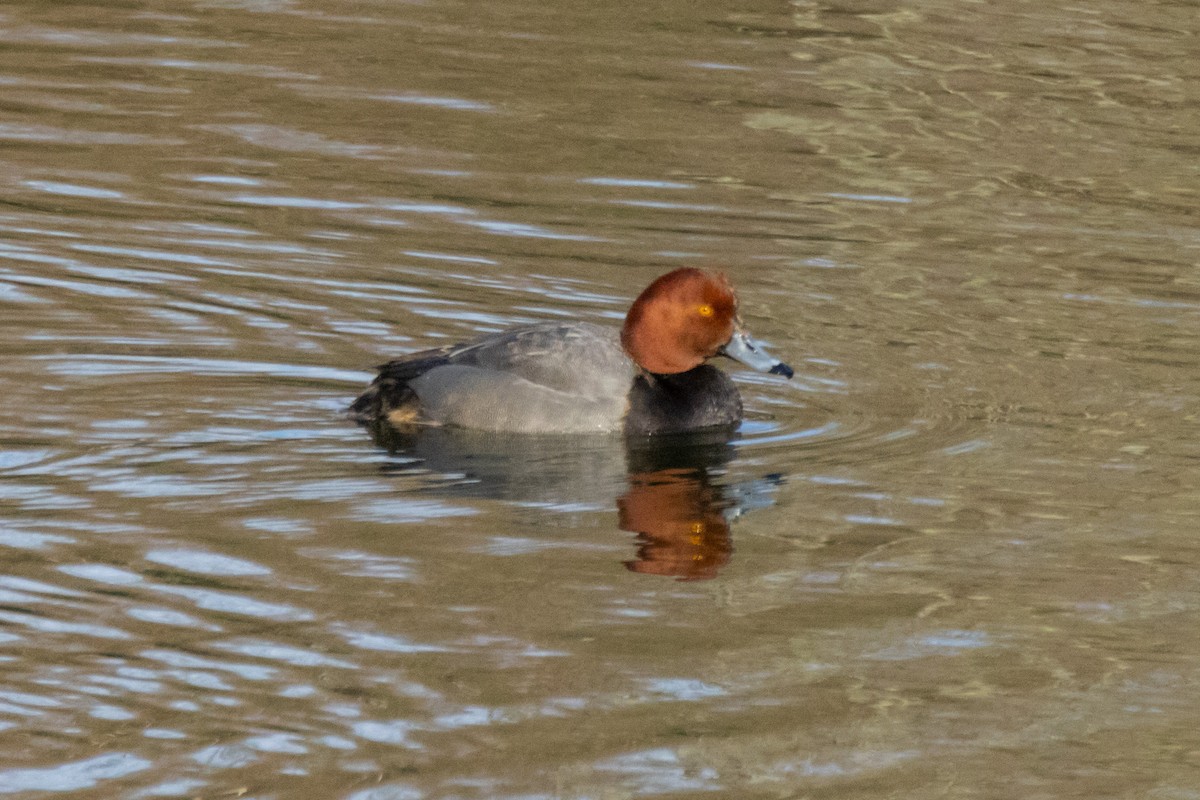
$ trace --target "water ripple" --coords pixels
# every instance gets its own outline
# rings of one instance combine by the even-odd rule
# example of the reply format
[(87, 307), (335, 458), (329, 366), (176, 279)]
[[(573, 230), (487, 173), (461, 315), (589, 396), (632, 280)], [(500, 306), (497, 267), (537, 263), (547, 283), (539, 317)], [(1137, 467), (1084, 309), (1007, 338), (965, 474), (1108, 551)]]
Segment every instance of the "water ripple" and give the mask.
[(146, 553), (145, 560), (189, 572), (208, 575), (235, 576), (262, 576), (272, 574), (271, 569), (243, 559), (202, 551), (182, 549), (156, 549)]
[(33, 791), (76, 791), (92, 788), (105, 781), (123, 777), (150, 768), (153, 764), (149, 760), (131, 753), (107, 753), (93, 758), (41, 768), (0, 770), (0, 793), (9, 793)]
[(79, 354), (71, 357), (70, 362), (65, 364), (58, 356), (34, 356), (35, 360), (50, 362), (46, 368), (51, 372), (68, 375), (106, 376), (157, 373), (174, 373), (228, 375), (266, 375), (346, 382), (362, 385), (371, 378), (371, 373), (308, 365), (246, 361), (235, 359), (173, 358), (157, 356), (132, 356)]

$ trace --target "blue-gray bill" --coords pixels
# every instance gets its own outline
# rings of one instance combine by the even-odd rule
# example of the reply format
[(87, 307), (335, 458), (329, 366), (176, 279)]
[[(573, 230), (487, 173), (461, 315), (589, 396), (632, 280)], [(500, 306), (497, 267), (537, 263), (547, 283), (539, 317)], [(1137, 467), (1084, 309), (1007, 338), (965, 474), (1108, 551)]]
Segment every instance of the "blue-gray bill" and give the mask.
[(789, 365), (771, 356), (762, 345), (756, 342), (748, 336), (742, 330), (737, 329), (730, 340), (719, 351), (724, 355), (757, 370), (783, 376), (789, 379), (793, 377), (794, 371)]

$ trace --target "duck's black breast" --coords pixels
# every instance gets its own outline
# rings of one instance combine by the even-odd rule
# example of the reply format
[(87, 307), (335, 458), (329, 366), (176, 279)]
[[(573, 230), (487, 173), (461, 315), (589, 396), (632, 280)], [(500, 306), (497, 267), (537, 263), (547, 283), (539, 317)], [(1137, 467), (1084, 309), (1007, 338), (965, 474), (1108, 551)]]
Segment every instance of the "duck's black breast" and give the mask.
[(718, 368), (705, 364), (686, 372), (672, 375), (638, 375), (629, 394), (630, 407), (626, 418), (625, 431), (627, 435), (651, 435), (677, 433), (708, 428), (736, 426), (742, 419), (742, 405), (739, 393), (730, 378)]

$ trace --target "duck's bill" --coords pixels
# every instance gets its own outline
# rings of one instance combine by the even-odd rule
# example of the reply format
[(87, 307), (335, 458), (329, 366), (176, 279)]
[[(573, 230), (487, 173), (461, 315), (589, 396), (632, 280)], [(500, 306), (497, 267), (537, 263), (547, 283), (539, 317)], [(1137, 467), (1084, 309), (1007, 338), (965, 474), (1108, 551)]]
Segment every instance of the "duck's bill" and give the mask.
[(722, 354), (759, 371), (781, 375), (789, 379), (793, 377), (794, 371), (789, 365), (775, 358), (765, 351), (762, 345), (756, 342), (740, 330), (735, 330), (733, 337), (719, 350)]

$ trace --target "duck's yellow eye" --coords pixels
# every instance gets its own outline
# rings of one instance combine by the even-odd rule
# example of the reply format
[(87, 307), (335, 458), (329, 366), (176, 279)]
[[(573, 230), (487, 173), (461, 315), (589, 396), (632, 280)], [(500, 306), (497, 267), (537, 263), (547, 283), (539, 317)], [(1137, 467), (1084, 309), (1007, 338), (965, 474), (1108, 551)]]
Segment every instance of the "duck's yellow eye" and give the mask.
[(706, 304), (698, 306), (697, 311), (700, 316), (707, 318), (712, 317), (714, 313), (713, 306)]

